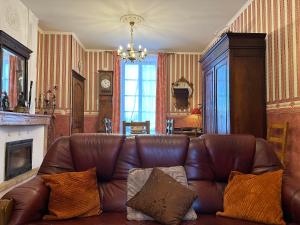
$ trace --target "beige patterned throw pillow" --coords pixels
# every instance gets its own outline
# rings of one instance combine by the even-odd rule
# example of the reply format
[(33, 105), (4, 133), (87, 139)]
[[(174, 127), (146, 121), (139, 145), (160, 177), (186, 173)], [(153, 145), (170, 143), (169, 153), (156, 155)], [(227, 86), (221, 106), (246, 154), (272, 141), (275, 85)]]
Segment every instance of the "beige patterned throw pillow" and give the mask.
[[(127, 183), (127, 200), (129, 200), (137, 194), (141, 189), (144, 185), (148, 179), (153, 169), (153, 168), (142, 169), (140, 168), (134, 168), (129, 171)], [(172, 177), (177, 181), (183, 185), (187, 187), (188, 187), (187, 179), (184, 167), (180, 166), (175, 166), (173, 167), (157, 167), (161, 170)], [(153, 218), (142, 213), (129, 207), (127, 207), (127, 219), (130, 220), (153, 220)], [(184, 220), (196, 220), (197, 216), (193, 208), (191, 207), (187, 213), (184, 218)]]

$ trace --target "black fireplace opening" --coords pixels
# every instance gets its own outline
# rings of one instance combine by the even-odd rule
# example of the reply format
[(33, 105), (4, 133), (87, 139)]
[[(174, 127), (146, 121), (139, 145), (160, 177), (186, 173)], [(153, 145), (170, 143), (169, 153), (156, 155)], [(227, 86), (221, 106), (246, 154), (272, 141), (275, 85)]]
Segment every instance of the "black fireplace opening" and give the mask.
[(32, 149), (33, 139), (29, 139), (25, 140), (10, 142), (6, 142), (5, 163), (5, 181), (24, 173), (32, 169)]

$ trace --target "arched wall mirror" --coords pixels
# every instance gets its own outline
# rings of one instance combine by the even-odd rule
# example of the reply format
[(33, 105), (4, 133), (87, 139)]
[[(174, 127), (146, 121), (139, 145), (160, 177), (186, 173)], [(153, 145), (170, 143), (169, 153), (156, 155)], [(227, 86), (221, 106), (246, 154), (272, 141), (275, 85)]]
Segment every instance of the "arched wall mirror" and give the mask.
[(180, 110), (184, 110), (188, 109), (189, 105), (190, 105), (189, 100), (192, 97), (193, 93), (193, 84), (191, 83), (183, 77), (182, 76), (179, 80), (173, 83), (172, 84), (172, 94), (175, 100), (175, 105), (176, 109)]
[(32, 51), (10, 36), (4, 32), (0, 30), (0, 94), (0, 110), (9, 111), (18, 111), (18, 107), (19, 108), (25, 107), (28, 100), (28, 92), (27, 88), (28, 84), (28, 60)]

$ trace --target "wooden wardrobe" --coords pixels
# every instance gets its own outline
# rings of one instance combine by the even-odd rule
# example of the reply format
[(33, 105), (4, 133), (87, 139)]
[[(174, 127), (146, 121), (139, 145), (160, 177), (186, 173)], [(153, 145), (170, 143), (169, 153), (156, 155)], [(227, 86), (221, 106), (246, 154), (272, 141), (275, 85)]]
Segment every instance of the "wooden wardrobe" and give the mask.
[(266, 137), (266, 114), (265, 55), (265, 34), (251, 33), (224, 33), (220, 39), (201, 59), (203, 78), (203, 117), (204, 133), (229, 134), (251, 134), (257, 137)]

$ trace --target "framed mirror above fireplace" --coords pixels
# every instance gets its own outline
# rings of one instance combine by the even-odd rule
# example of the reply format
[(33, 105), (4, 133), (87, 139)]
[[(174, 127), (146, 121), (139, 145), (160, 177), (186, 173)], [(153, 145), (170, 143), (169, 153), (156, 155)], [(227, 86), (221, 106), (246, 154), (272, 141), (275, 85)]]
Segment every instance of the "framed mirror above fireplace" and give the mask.
[(30, 55), (32, 51), (9, 35), (4, 32), (5, 31), (0, 30), (0, 110), (7, 111), (16, 111), (17, 107), (25, 107), (28, 102), (28, 62)]

